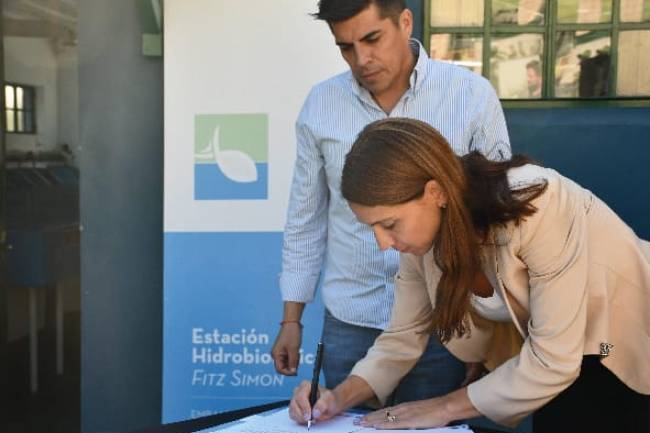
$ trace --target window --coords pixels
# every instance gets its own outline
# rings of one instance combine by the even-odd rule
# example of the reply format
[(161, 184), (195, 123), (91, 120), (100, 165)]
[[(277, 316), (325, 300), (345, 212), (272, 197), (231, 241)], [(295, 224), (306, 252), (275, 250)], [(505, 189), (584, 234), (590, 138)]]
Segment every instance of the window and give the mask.
[(35, 111), (35, 87), (16, 84), (5, 84), (5, 111), (6, 133), (17, 133), (36, 134)]
[(467, 68), (489, 78), (501, 99), (623, 98), (650, 98), (650, 0), (425, 0), (425, 43), (432, 58), (450, 62)]

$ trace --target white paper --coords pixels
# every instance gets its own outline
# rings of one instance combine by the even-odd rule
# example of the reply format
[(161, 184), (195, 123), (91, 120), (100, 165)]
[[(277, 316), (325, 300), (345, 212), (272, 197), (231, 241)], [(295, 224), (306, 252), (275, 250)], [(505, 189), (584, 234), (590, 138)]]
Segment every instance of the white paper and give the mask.
[[(299, 424), (289, 418), (288, 408), (267, 415), (257, 415), (246, 418), (240, 422), (220, 430), (215, 430), (214, 433), (307, 433), (307, 426)], [(358, 432), (377, 431), (373, 428), (359, 426), (354, 424), (354, 420), (363, 416), (355, 413), (344, 413), (329, 420), (315, 423), (311, 427), (309, 433), (353, 433)], [(454, 426), (452, 427), (447, 427), (418, 430), (419, 432), (430, 433), (474, 433), (466, 426)], [(413, 430), (389, 430), (393, 433), (413, 433)]]

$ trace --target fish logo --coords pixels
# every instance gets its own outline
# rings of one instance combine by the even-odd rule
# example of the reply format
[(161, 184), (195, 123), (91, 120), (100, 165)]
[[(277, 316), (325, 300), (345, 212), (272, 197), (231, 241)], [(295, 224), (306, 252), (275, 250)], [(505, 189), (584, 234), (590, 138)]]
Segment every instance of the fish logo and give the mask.
[(268, 198), (268, 116), (264, 114), (240, 114), (218, 115), (201, 114), (195, 116), (195, 142), (194, 153), (195, 175), (195, 200), (259, 200)]

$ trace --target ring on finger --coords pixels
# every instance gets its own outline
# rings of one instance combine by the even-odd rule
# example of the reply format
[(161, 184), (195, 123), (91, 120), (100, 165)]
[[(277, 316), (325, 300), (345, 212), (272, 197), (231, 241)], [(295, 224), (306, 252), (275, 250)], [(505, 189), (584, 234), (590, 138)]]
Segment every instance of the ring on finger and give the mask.
[(387, 417), (387, 421), (390, 423), (394, 423), (398, 422), (398, 418), (397, 415), (388, 415)]

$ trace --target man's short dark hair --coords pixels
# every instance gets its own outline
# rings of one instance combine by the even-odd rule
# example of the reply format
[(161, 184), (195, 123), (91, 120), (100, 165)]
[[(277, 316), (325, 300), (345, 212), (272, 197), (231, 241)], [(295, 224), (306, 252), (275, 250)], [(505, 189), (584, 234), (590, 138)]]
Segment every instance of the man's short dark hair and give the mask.
[(541, 75), (541, 63), (537, 60), (531, 60), (526, 64), (526, 68), (528, 69), (532, 69), (537, 75)]
[(372, 4), (376, 4), (382, 18), (390, 18), (396, 23), (399, 16), (406, 7), (406, 0), (320, 0), (318, 5), (319, 9), (317, 13), (311, 14), (317, 19), (325, 21), (329, 24), (340, 22), (352, 18)]

